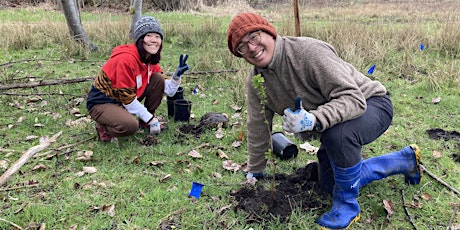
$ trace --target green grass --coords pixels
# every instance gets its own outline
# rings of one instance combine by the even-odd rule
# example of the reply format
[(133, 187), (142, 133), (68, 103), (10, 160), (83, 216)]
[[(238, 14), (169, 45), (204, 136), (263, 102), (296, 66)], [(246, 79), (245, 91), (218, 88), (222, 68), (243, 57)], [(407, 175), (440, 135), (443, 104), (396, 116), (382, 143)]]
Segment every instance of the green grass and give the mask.
[[(63, 132), (57, 142), (28, 161), (0, 190), (2, 205), (0, 217), (24, 228), (35, 223), (45, 223), (49, 229), (70, 229), (73, 225), (78, 229), (155, 229), (167, 224), (183, 229), (313, 229), (316, 218), (326, 210), (302, 210), (297, 206), (288, 224), (274, 220), (256, 224), (246, 224), (246, 213), (232, 211), (235, 204), (229, 192), (240, 188), (244, 179), (241, 172), (231, 172), (222, 168), (222, 160), (216, 154), (220, 148), (235, 162), (242, 165), (247, 158), (246, 142), (236, 148), (231, 146), (241, 132), (245, 134), (246, 107), (245, 100), (245, 79), (251, 67), (242, 60), (232, 57), (226, 46), (226, 28), (231, 16), (218, 16), (214, 13), (146, 12), (159, 20), (166, 35), (161, 63), (165, 72), (172, 72), (177, 65), (179, 53), (189, 53), (190, 72), (217, 70), (240, 70), (230, 73), (186, 75), (182, 83), (186, 98), (192, 102), (193, 124), (206, 112), (219, 112), (229, 114), (230, 121), (222, 139), (215, 138), (214, 130), (209, 130), (198, 139), (191, 136), (179, 137), (176, 130), (184, 123), (168, 122), (168, 130), (161, 132), (157, 146), (143, 146), (137, 142), (147, 134), (139, 133), (132, 137), (118, 138), (118, 143), (102, 143), (97, 141), (93, 121), (85, 121), (76, 125), (68, 125), (70, 121), (76, 121), (80, 118), (69, 113), (72, 108), (78, 108), (83, 115), (88, 117), (84, 100), (92, 82), (14, 89), (0, 91), (0, 161), (7, 161), (9, 167), (28, 149), (39, 144), (38, 138), (28, 139), (30, 135), (51, 137), (59, 131)], [(422, 148), (423, 162), (426, 167), (456, 189), (460, 189), (460, 164), (452, 160), (452, 154), (460, 154), (458, 141), (431, 140), (426, 133), (426, 129), (439, 128), (449, 131), (459, 131), (460, 67), (458, 44), (460, 40), (455, 34), (460, 22), (448, 12), (458, 10), (453, 4), (445, 14), (429, 13), (423, 5), (412, 4), (409, 12), (389, 4), (386, 11), (375, 10), (370, 13), (367, 4), (340, 7), (310, 7), (302, 12), (302, 30), (305, 34), (331, 42), (345, 58), (365, 73), (371, 64), (377, 63), (377, 69), (371, 77), (382, 82), (390, 90), (395, 109), (394, 123), (381, 138), (363, 148), (363, 155), (370, 157), (397, 150), (411, 143), (417, 143)], [(0, 49), (0, 85), (95, 76), (114, 46), (129, 41), (126, 33), (129, 22), (128, 16), (123, 14), (82, 13), (82, 21), (89, 36), (100, 49), (98, 53), (88, 53), (73, 43), (68, 36), (64, 18), (59, 11), (30, 8), (30, 9), (0, 9), (0, 42), (6, 45)], [(407, 221), (402, 199), (402, 188), (411, 215), (419, 229), (446, 229), (453, 211), (453, 204), (460, 204), (459, 196), (425, 174), (421, 186), (404, 185), (402, 176), (395, 176), (373, 183), (362, 189), (359, 199), (362, 218), (352, 229), (411, 229), (411, 223)], [(293, 24), (279, 15), (291, 14), (292, 8), (280, 7), (261, 12), (269, 16), (281, 34), (292, 34)], [(292, 173), (294, 169), (304, 166), (308, 160), (315, 160), (316, 156), (301, 152), (295, 160), (278, 162), (277, 172)], [(198, 201), (188, 196), (193, 180), (205, 184), (202, 196)], [(383, 204), (384, 199), (393, 201), (395, 213), (388, 219)], [(89, 162), (76, 160), (78, 151), (94, 152)], [(98, 171), (93, 174), (77, 175), (86, 166), (95, 167)], [(188, 156), (188, 152), (195, 149), (204, 157), (198, 160)], [(114, 205), (115, 215), (111, 216), (103, 211), (103, 207)], [(159, 115), (167, 116), (166, 98), (159, 109)], [(274, 131), (281, 131), (281, 117), (275, 119)], [(10, 224), (0, 219), (0, 229), (13, 229)], [(192, 95), (191, 90), (196, 84), (202, 88), (197, 95)], [(427, 49), (422, 52), (418, 48), (421, 42), (427, 43)], [(420, 198), (422, 193), (430, 194), (432, 201)], [(164, 160), (164, 165), (154, 166), (149, 163)], [(242, 107), (241, 113), (232, 109), (232, 104)], [(47, 167), (42, 170), (32, 170), (36, 166), (41, 164)], [(424, 69), (427, 74), (415, 71), (413, 66)], [(433, 151), (441, 152), (442, 157), (434, 158)], [(442, 98), (438, 104), (431, 101), (436, 97)], [(204, 143), (209, 143), (209, 147), (196, 148)], [(258, 183), (269, 188), (269, 181)], [(34, 187), (23, 187), (31, 183), (39, 183)], [(311, 141), (312, 145), (319, 146), (319, 141)], [(302, 143), (292, 137), (297, 146)], [(440, 39), (450, 34), (449, 40)], [(457, 215), (454, 224), (460, 223)], [(0, 167), (0, 174), (7, 170)], [(58, 154), (51, 158), (45, 156)]]

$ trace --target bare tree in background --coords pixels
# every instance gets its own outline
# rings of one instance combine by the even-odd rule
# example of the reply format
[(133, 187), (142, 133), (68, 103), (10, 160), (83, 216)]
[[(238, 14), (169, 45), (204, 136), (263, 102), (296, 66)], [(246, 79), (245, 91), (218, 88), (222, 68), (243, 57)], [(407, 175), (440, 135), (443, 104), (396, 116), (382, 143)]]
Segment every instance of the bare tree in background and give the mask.
[(90, 51), (97, 51), (98, 47), (93, 44), (87, 36), (84, 30), (80, 19), (79, 10), (76, 3), (76, 0), (61, 0), (62, 6), (67, 23), (71, 37), (77, 42), (83, 45), (88, 48), (89, 48)]
[(129, 36), (132, 38), (134, 38), (134, 31), (135, 23), (141, 18), (142, 14), (142, 1), (144, 0), (130, 0), (130, 6), (129, 11), (131, 15), (131, 20), (129, 32)]

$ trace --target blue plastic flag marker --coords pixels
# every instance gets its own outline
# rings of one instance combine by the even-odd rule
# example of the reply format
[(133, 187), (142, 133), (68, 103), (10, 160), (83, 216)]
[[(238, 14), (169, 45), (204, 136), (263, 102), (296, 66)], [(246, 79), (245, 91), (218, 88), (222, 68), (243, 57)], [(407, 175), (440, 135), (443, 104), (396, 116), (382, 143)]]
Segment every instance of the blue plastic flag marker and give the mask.
[(196, 95), (198, 91), (198, 85), (196, 85), (193, 90), (193, 94)]
[(425, 48), (425, 45), (423, 44), (424, 43), (420, 44), (420, 49), (422, 52)]
[(202, 190), (202, 189), (204, 185), (197, 182), (193, 182), (192, 185), (192, 187), (190, 191), (189, 195), (197, 198), (200, 198)]
[(376, 64), (375, 64), (371, 66), (367, 72), (367, 73), (371, 75), (371, 73), (372, 75), (376, 67)]

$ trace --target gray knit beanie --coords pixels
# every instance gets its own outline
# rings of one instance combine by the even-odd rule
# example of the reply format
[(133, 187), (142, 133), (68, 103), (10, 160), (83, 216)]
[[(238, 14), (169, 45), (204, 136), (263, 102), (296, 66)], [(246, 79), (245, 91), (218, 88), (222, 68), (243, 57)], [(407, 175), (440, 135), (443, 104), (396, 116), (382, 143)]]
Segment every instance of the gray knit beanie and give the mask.
[(156, 33), (160, 35), (163, 40), (164, 36), (164, 35), (159, 23), (154, 17), (150, 16), (143, 16), (136, 22), (134, 32), (134, 41), (136, 42), (143, 36), (148, 33), (152, 33), (152, 32)]

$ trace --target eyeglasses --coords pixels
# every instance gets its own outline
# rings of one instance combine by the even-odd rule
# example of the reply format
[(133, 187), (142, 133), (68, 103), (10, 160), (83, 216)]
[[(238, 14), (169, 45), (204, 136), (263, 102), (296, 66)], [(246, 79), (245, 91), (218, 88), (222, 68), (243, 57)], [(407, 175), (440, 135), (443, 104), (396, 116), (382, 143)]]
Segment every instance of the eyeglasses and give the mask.
[(260, 35), (261, 31), (257, 31), (249, 35), (249, 38), (247, 42), (241, 42), (236, 49), (236, 50), (239, 54), (243, 55), (247, 53), (249, 49), (248, 43), (249, 43), (255, 46), (259, 45), (261, 42), (261, 37)]

